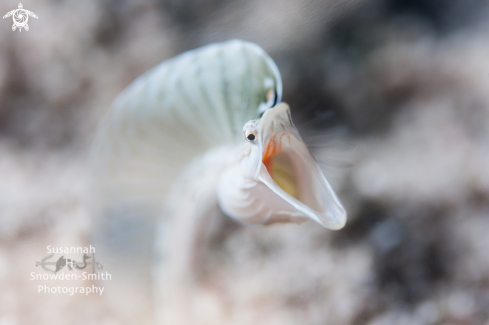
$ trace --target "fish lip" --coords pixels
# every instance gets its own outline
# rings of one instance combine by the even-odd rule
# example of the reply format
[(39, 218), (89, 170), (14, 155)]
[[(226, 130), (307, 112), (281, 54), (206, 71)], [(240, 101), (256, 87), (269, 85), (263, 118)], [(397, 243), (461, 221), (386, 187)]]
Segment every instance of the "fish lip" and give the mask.
[[(304, 215), (329, 229), (336, 230), (343, 228), (346, 222), (346, 212), (333, 190), (324, 176), (314, 157), (302, 140), (301, 136), (293, 124), (288, 104), (282, 103), (266, 111), (260, 121), (260, 133), (259, 141), (261, 156), (255, 175), (258, 180)], [(300, 195), (308, 196), (299, 199), (288, 193), (275, 182), (263, 161), (279, 153), (285, 153), (293, 161), (294, 169), (300, 169), (297, 179), (300, 183), (299, 188), (305, 192)]]

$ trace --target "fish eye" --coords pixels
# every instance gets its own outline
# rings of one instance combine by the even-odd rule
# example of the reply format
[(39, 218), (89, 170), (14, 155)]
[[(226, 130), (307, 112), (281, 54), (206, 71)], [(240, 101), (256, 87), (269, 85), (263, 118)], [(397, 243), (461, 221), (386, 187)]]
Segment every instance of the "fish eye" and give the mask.
[(257, 140), (257, 134), (258, 132), (256, 124), (256, 120), (251, 120), (244, 125), (243, 130), (243, 135), (247, 142), (255, 143)]
[(256, 132), (255, 132), (248, 130), (245, 133), (245, 137), (248, 142), (255, 142), (257, 138)]

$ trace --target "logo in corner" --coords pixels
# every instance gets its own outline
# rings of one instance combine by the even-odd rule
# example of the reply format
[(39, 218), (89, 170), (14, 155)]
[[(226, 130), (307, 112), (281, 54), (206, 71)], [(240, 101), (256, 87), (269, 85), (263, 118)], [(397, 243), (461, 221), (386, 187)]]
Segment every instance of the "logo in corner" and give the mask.
[(28, 19), (29, 15), (30, 16), (37, 19), (37, 15), (32, 12), (28, 10), (24, 9), (22, 3), (19, 3), (18, 8), (9, 12), (3, 16), (3, 19), (13, 16), (13, 20), (12, 31), (14, 31), (18, 28), (20, 33), (22, 29), (23, 28), (27, 31), (29, 30)]
[[(71, 271), (75, 268), (80, 270), (85, 269), (88, 265), (92, 265), (92, 273), (95, 273), (96, 268), (103, 269), (103, 265), (99, 262), (95, 260), (95, 252), (91, 256), (85, 253), (83, 256), (83, 263), (75, 261), (74, 259), (69, 258), (65, 258), (62, 256), (55, 262), (48, 262), (47, 260), (53, 257), (54, 253), (43, 258), (41, 262), (36, 262), (36, 266), (40, 266), (46, 271), (52, 273), (56, 273), (66, 266)], [(50, 269), (47, 265), (54, 265), (56, 269)], [(87, 262), (88, 259), (92, 259), (91, 262)]]

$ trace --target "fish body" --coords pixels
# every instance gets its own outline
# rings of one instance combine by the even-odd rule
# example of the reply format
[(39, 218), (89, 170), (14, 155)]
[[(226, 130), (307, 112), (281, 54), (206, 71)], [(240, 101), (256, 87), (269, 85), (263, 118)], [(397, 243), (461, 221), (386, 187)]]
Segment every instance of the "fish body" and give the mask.
[[(256, 44), (237, 40), (207, 46), (187, 52), (164, 62), (138, 78), (119, 95), (98, 129), (91, 154), (93, 207), (95, 212), (92, 239), (105, 266), (118, 274), (109, 284), (108, 292), (112, 292), (111, 304), (128, 323), (153, 313), (154, 302), (130, 306), (129, 300), (153, 301), (153, 289), (180, 294), (187, 282), (192, 263), (193, 238), (199, 233), (199, 226), (216, 209), (220, 209), (228, 216), (244, 224), (268, 224), (276, 222), (302, 222), (311, 219), (330, 229), (340, 229), (346, 223), (346, 213), (293, 124), (289, 107), (281, 102), (282, 84), (280, 74), (273, 60)], [(185, 313), (181, 306), (164, 310)], [(158, 299), (170, 305), (177, 299)], [(167, 289), (172, 282), (175, 290)]]

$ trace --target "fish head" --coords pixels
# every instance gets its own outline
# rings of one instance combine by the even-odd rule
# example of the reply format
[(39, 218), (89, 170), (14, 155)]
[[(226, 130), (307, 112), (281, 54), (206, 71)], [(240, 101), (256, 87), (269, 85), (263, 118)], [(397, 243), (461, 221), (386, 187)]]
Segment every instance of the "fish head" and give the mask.
[(262, 189), (256, 193), (255, 202), (266, 205), (270, 202), (277, 202), (275, 210), (273, 207), (267, 211), (267, 220), (273, 220), (279, 222), (288, 220), (287, 214), (295, 219), (311, 219), (327, 228), (335, 230), (343, 228), (346, 222), (346, 212), (324, 175), (312, 153), (302, 139), (292, 120), (289, 106), (283, 102), (276, 106), (265, 111), (260, 119), (250, 121), (245, 124), (243, 130), (243, 135), (247, 143), (244, 155), (240, 163), (241, 172), (247, 177), (257, 182)]

